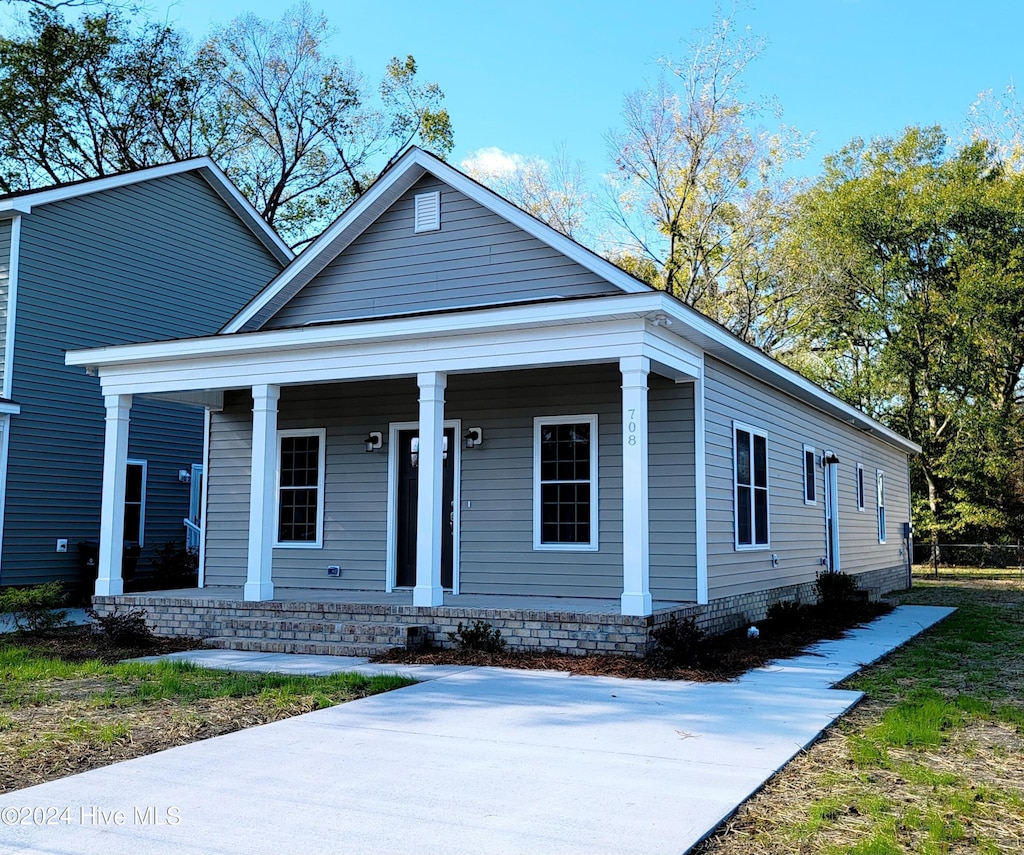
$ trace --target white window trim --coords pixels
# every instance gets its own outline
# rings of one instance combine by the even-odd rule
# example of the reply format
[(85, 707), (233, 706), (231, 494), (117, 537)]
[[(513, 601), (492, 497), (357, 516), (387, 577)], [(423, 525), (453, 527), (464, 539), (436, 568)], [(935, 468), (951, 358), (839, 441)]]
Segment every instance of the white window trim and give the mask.
[[(802, 447), (801, 462), (803, 473), (803, 493), (804, 505), (813, 506), (817, 505), (817, 487), (816, 474), (817, 470), (816, 457), (816, 451), (814, 447), (805, 443)], [(814, 490), (814, 498), (807, 499), (808, 487), (806, 456), (809, 452), (812, 456), (811, 479), (810, 483)]]
[[(293, 549), (323, 549), (325, 474), (326, 446), (326, 428), (307, 428), (304, 429), (277, 430), (276, 453), (274, 531), (274, 548)], [(317, 521), (316, 530), (315, 542), (279, 541), (280, 525), (281, 455), (283, 437), (319, 436), (318, 459)]]
[[(768, 448), (768, 435), (765, 430), (734, 420), (732, 425), (733, 499), (734, 519), (733, 523), (734, 535), (734, 547), (736, 551), (763, 551), (771, 549), (771, 511), (770, 470)], [(766, 447), (766, 477), (767, 481), (766, 490), (768, 517), (766, 521), (767, 537), (767, 542), (763, 544), (756, 543), (746, 544), (740, 544), (738, 538), (738, 521), (739, 517), (738, 506), (738, 462), (736, 442), (736, 433), (741, 430), (747, 432), (752, 436), (759, 436), (764, 438)], [(754, 514), (755, 505), (751, 505), (751, 529), (752, 541), (756, 536), (756, 522)], [(753, 503), (753, 472), (754, 462), (751, 454), (751, 498)], [(753, 443), (751, 439), (751, 452), (753, 451)]]
[[(572, 552), (595, 552), (599, 550), (598, 453), (598, 417), (595, 413), (584, 415), (556, 415), (535, 417), (534, 424), (533, 525), (533, 551)], [(590, 523), (591, 539), (589, 543), (555, 544), (541, 542), (541, 482), (540, 475), (541, 461), (540, 457), (541, 451), (540, 431), (542, 425), (574, 424), (572, 423), (589, 423), (591, 432), (590, 449), (591, 518)]]
[(885, 491), (885, 472), (879, 468), (876, 472), (876, 520), (878, 539), (879, 544), (886, 544)]
[(864, 466), (857, 462), (855, 470), (855, 492), (858, 512), (866, 513), (866, 502), (864, 484)]
[[(148, 461), (143, 459), (130, 458), (126, 460), (126, 483), (127, 481), (127, 466), (132, 465), (141, 466), (142, 470), (140, 502), (140, 510), (139, 533), (138, 543), (141, 548), (145, 545), (145, 526), (148, 472)], [(127, 506), (127, 495), (125, 501), (125, 506)]]

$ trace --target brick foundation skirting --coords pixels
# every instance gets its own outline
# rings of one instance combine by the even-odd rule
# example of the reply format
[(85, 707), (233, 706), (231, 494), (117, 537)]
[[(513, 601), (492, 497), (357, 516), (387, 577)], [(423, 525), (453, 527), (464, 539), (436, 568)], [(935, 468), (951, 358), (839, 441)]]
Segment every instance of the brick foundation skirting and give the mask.
[[(376, 604), (351, 604), (331, 602), (252, 602), (206, 598), (201, 595), (179, 598), (144, 593), (94, 598), (94, 608), (102, 614), (128, 609), (145, 609), (147, 623), (156, 635), (172, 637), (215, 638), (224, 646), (260, 649), (273, 647), (283, 652), (363, 653), (396, 645), (410, 627), (422, 627), (435, 646), (453, 647), (447, 634), (481, 619), (500, 631), (510, 649), (555, 650), (576, 654), (597, 653), (643, 654), (649, 646), (651, 631), (673, 619), (691, 617), (709, 634), (721, 633), (762, 620), (773, 603), (789, 600), (814, 602), (814, 582), (715, 599), (705, 605), (692, 605), (660, 610), (647, 617), (542, 610), (442, 607), (429, 608)], [(910, 587), (909, 569), (904, 565), (855, 575), (858, 585), (882, 594)]]

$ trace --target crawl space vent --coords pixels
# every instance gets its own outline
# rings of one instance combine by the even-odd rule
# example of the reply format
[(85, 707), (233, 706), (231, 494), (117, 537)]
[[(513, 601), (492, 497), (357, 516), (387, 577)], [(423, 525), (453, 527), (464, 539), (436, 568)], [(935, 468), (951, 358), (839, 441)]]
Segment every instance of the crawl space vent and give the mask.
[(439, 230), (440, 226), (440, 192), (417, 194), (415, 200), (414, 233)]

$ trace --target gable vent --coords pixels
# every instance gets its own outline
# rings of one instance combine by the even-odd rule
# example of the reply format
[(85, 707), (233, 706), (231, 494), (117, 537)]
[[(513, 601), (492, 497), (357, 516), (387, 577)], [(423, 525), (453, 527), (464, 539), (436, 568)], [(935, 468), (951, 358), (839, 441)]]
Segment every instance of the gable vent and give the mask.
[(415, 200), (414, 233), (418, 233), (440, 229), (440, 193), (435, 191), (431, 193), (417, 194)]

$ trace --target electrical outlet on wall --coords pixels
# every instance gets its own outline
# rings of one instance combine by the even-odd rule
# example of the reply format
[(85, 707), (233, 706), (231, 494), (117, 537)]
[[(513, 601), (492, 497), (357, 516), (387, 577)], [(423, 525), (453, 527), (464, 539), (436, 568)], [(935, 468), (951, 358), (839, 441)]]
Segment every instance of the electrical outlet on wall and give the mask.
[(341, 577), (341, 570), (340, 566), (336, 565), (329, 565), (327, 568), (327, 577)]
[(56, 541), (56, 553), (66, 553), (68, 550), (68, 538), (58, 538)]

